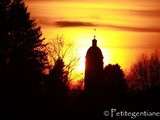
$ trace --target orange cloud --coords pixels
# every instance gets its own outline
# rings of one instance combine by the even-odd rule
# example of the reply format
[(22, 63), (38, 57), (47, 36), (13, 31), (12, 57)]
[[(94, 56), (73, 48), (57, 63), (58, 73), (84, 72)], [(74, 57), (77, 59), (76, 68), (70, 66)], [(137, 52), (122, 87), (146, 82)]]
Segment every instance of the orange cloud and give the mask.
[(108, 25), (104, 25), (107, 27), (120, 30), (127, 31), (140, 32), (158, 32), (159, 33), (160, 32), (160, 28), (158, 27), (156, 28), (152, 27), (154, 28), (150, 27), (138, 27), (126, 26), (116, 25), (106, 24)]

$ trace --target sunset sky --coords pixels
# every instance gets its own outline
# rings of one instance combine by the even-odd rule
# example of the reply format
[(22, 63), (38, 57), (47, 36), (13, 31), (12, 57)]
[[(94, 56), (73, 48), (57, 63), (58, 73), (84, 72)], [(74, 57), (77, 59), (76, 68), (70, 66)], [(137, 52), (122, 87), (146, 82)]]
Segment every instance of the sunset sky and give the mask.
[[(121, 65), (124, 70), (128, 70), (129, 68), (136, 60), (142, 53), (149, 53), (156, 49), (160, 48), (160, 0), (26, 0), (26, 2), (32, 17), (36, 19), (39, 24), (42, 28), (43, 34), (47, 42), (55, 39), (57, 35), (63, 35), (66, 47), (72, 45), (72, 49), (70, 53), (66, 58), (65, 62), (69, 61), (70, 56), (75, 56), (80, 58), (75, 69), (78, 74), (79, 72), (81, 77), (84, 71), (84, 67), (85, 55), (87, 50), (91, 45), (91, 41), (93, 38), (94, 34), (96, 34), (96, 38), (98, 41), (98, 45), (102, 50), (104, 57), (104, 65), (111, 63), (113, 64), (117, 63)], [(96, 33), (94, 30), (96, 27)], [(77, 76), (77, 74), (74, 75)]]

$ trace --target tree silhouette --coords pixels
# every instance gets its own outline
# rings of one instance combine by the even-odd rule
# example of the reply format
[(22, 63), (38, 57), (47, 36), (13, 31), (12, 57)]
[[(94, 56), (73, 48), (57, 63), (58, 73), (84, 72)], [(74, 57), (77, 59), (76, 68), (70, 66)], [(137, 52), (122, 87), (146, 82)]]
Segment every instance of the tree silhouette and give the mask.
[(112, 99), (117, 98), (124, 97), (123, 94), (124, 96), (127, 89), (127, 86), (126, 81), (124, 77), (124, 74), (122, 70), (118, 64), (114, 65), (108, 64), (110, 65), (107, 65), (104, 69), (104, 80), (103, 85), (105, 86), (103, 86), (105, 94)]
[(160, 63), (159, 52), (156, 51), (154, 52), (149, 56), (145, 55), (142, 55), (136, 63), (132, 66), (129, 74), (128, 75), (129, 83), (131, 88), (139, 90), (142, 90), (151, 88), (155, 86), (160, 86)]
[(71, 44), (67, 44), (67, 46), (64, 42), (64, 40), (63, 36), (61, 36), (57, 35), (57, 37), (49, 42), (47, 46), (48, 55), (49, 59), (49, 63), (51, 63), (51, 69), (55, 63), (56, 63), (58, 59), (62, 59), (63, 61), (67, 58), (68, 59), (70, 58), (69, 62), (64, 64), (66, 65), (64, 66), (66, 70), (67, 72), (68, 70), (68, 79), (71, 79), (72, 73), (76, 64), (77, 64), (77, 62), (79, 59), (75, 57), (69, 55), (73, 55), (71, 53), (72, 46)]
[(29, 12), (28, 12), (23, 0), (7, 0), (10, 2), (4, 2), (0, 3), (3, 4), (0, 9), (2, 9), (1, 12), (2, 10), (4, 17), (4, 21), (2, 18), (0, 25), (5, 26), (1, 28), (0, 28), (3, 34), (1, 40), (3, 41), (1, 45), (3, 46), (0, 52), (3, 56), (3, 63), (1, 64), (4, 64), (1, 70), (6, 69), (4, 75), (4, 80), (9, 80), (8, 85), (10, 86), (6, 87), (10, 90), (11, 93), (11, 88), (16, 95), (18, 93), (23, 95), (28, 94), (30, 94), (37, 89), (41, 76), (41, 72), (44, 66), (47, 62), (46, 52), (42, 50), (46, 47), (43, 43), (42, 32), (41, 34), (40, 28), (30, 16)]
[(156, 51), (148, 55), (143, 54), (131, 68), (130, 71), (127, 76), (128, 82), (129, 88), (130, 86), (129, 93), (130, 91), (129, 97), (130, 95), (130, 101), (137, 102), (137, 100), (134, 98), (139, 98), (138, 101), (143, 104), (145, 100), (145, 103), (153, 103), (150, 105), (154, 108), (157, 108), (157, 104), (159, 104), (159, 100), (160, 96), (159, 97), (160, 87), (160, 59), (159, 55), (160, 55), (158, 51)]
[(6, 71), (7, 65), (9, 61), (8, 52), (9, 54), (10, 47), (9, 49), (8, 38), (8, 23), (7, 25), (8, 21), (7, 23), (8, 19), (8, 14), (7, 9), (9, 6), (8, 7), (9, 3), (9, 0), (4, 0), (0, 1), (0, 19), (1, 17), (0, 22), (0, 43), (1, 41), (0, 48), (0, 57), (1, 55), (0, 60), (0, 73), (2, 80), (5, 76), (4, 74)]
[(68, 71), (65, 71), (65, 65), (63, 61), (63, 59), (59, 58), (55, 63), (54, 67), (53, 68), (50, 72), (49, 76), (48, 87), (49, 91), (48, 91), (50, 96), (64, 96), (66, 94), (67, 90), (66, 86), (68, 81)]

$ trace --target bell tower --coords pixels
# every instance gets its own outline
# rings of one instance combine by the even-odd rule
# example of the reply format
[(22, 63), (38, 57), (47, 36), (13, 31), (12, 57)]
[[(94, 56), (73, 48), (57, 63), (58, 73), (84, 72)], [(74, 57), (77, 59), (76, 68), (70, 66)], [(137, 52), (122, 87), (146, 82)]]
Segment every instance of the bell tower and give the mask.
[(101, 77), (103, 76), (103, 55), (100, 48), (97, 46), (97, 42), (95, 34), (94, 37), (92, 40), (92, 45), (88, 50), (86, 56), (85, 71), (85, 87), (86, 91), (92, 91), (92, 93), (94, 93), (99, 90), (96, 90), (100, 88), (100, 82), (102, 81)]

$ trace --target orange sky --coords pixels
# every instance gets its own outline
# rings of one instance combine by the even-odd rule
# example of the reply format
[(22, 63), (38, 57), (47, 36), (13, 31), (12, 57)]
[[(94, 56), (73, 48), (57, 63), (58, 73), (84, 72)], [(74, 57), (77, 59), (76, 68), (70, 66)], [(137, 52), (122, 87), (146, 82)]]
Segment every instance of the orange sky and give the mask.
[[(95, 33), (98, 41), (98, 45), (102, 50), (104, 57), (104, 61), (105, 65), (111, 63), (119, 63), (123, 69), (129, 69), (130, 65), (133, 64), (138, 56), (143, 53), (150, 53), (151, 51), (160, 47), (160, 0), (97, 0), (27, 0), (27, 4), (32, 16), (36, 19), (41, 26), (45, 37), (46, 41), (50, 41), (54, 39), (58, 35), (63, 35), (66, 45), (71, 44), (73, 45), (72, 49), (71, 56), (76, 55), (74, 56), (81, 58), (75, 69), (82, 77), (84, 66), (84, 60), (86, 51), (90, 47), (92, 38)], [(92, 30), (95, 28), (97, 29), (96, 33)], [(65, 61), (69, 60), (69, 55)], [(73, 74), (76, 76), (78, 74)]]

